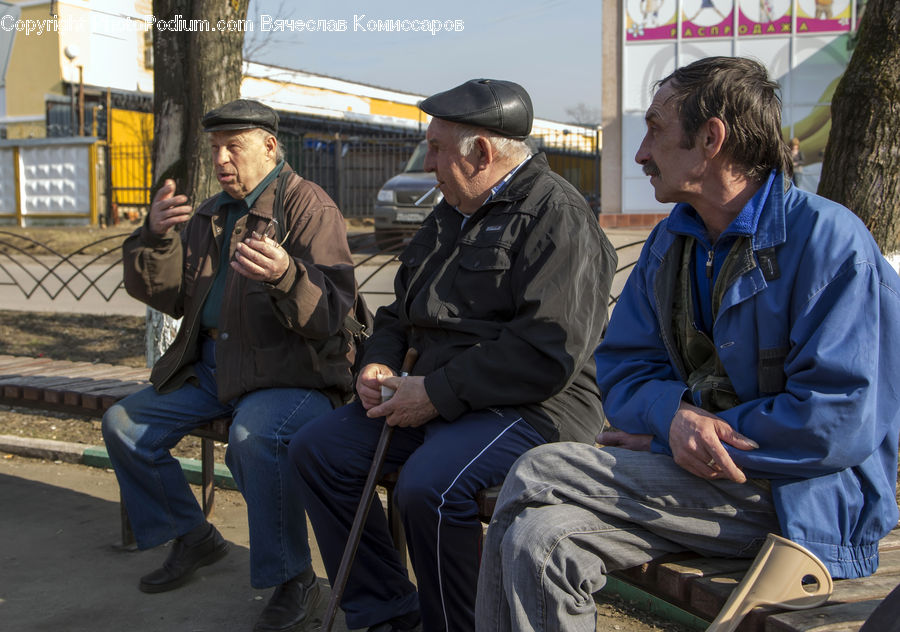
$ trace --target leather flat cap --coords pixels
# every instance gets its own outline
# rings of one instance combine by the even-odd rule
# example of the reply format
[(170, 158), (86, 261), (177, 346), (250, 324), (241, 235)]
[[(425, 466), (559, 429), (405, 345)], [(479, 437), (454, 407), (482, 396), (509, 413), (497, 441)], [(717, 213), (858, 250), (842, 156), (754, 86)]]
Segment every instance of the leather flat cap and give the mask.
[(240, 99), (228, 103), (206, 113), (201, 121), (205, 132), (251, 129), (258, 128), (266, 131), (277, 136), (278, 124), (278, 114), (274, 109), (256, 101), (244, 99)]
[(530, 134), (533, 120), (533, 109), (530, 97), (523, 87), (510, 81), (486, 79), (474, 79), (454, 88), (431, 96), (420, 103), (420, 109), (434, 117), (457, 123), (484, 128), (495, 132), (501, 135), (523, 140)]

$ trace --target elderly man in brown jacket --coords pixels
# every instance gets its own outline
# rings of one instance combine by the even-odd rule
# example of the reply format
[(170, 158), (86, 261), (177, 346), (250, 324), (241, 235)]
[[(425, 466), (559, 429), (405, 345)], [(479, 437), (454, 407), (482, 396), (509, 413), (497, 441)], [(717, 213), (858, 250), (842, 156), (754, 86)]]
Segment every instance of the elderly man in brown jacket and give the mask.
[(226, 553), (227, 543), (204, 516), (169, 450), (189, 431), (217, 417), (232, 416), (226, 462), (247, 502), (250, 532), (251, 582), (255, 588), (277, 587), (253, 630), (306, 630), (316, 625), (315, 611), (321, 597), (311, 565), (304, 508), (297, 487), (296, 472), (288, 457), (286, 440), (308, 421), (332, 409), (351, 392), (350, 338), (343, 326), (357, 295), (343, 217), (335, 204), (320, 187), (296, 174), (284, 161), (276, 139), (278, 118), (274, 110), (257, 102), (238, 99), (204, 115), (220, 193), (202, 202), (194, 213), (170, 180), (156, 194), (145, 224), (126, 240), (123, 250), (125, 286), (132, 296), (163, 312), (183, 319), (175, 341), (151, 371), (151, 386), (110, 408), (103, 419), (103, 433), (139, 547), (144, 550), (175, 539), (163, 566), (140, 579), (140, 590), (152, 593), (171, 590), (184, 584), (198, 567), (214, 563)]

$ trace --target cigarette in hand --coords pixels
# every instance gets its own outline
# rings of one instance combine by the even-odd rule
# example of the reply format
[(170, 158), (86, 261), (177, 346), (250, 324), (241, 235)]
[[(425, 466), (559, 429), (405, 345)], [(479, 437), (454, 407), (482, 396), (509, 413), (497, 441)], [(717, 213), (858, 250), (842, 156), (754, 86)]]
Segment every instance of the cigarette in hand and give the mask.
[(414, 202), (414, 206), (419, 206), (438, 188), (438, 184), (436, 184), (417, 200)]

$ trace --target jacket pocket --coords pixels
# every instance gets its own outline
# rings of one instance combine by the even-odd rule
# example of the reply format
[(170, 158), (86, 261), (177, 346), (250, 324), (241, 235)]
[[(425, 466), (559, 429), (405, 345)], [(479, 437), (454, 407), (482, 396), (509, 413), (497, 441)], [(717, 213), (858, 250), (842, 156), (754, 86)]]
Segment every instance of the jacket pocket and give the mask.
[(256, 282), (247, 280), (249, 286), (241, 305), (242, 315), (242, 326), (247, 333), (247, 337), (256, 348), (267, 348), (279, 346), (285, 343), (288, 332), (276, 315), (274, 302), (269, 293)]
[(496, 271), (498, 270), (503, 271), (508, 270), (511, 266), (511, 256), (508, 248), (501, 246), (489, 246), (485, 247), (471, 246), (463, 246), (461, 249), (459, 262), (460, 268), (468, 272)]
[(409, 268), (416, 268), (421, 265), (435, 246), (436, 236), (436, 232), (430, 227), (422, 227), (413, 237), (410, 242), (398, 256), (398, 260), (405, 266)]
[(457, 278), (453, 288), (455, 295), (450, 302), (458, 306), (460, 317), (507, 320), (514, 314), (515, 306), (512, 298), (510, 272), (512, 265), (512, 255), (508, 247), (497, 244), (487, 246), (461, 245), (459, 253)]

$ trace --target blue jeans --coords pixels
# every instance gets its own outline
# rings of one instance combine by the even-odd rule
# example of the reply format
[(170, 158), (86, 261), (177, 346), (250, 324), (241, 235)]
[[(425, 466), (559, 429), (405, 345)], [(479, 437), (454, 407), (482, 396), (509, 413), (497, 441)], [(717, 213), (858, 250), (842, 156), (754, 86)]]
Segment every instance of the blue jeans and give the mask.
[(557, 443), (535, 448), (514, 464), (503, 486), (486, 537), (479, 579), (475, 629), (479, 632), (546, 631), (588, 632), (596, 629), (596, 610), (592, 594), (604, 587), (606, 572), (640, 565), (668, 553), (690, 550), (705, 556), (754, 557), (769, 532), (778, 534), (780, 530), (770, 492), (752, 482), (740, 484), (724, 480), (710, 481), (694, 476), (664, 455), (571, 443)]
[[(411, 583), (392, 542), (385, 514), (377, 502), (369, 513), (341, 603), (349, 628), (363, 628), (420, 609), (425, 632), (441, 630), (469, 632), (474, 629), (475, 588), (481, 551), (482, 531), (474, 495), (481, 489), (500, 484), (512, 463), (528, 449), (545, 441), (513, 408), (499, 408), (470, 412), (451, 422), (436, 418), (417, 428), (396, 428), (385, 459), (384, 473), (402, 468), (394, 494), (404, 526), (418, 588)], [(334, 580), (384, 420), (367, 418), (361, 404), (346, 405), (304, 427), (291, 441), (290, 453), (300, 472), (302, 493), (329, 578)]]
[(304, 508), (300, 499), (296, 470), (288, 457), (287, 439), (308, 421), (331, 410), (330, 400), (319, 391), (297, 388), (277, 388), (257, 390), (227, 403), (218, 402), (215, 377), (214, 342), (203, 338), (202, 360), (195, 365), (197, 384), (187, 383), (173, 393), (161, 394), (149, 387), (126, 398), (106, 411), (102, 425), (104, 440), (115, 471), (139, 549), (147, 549), (187, 533), (205, 522), (205, 517), (170, 449), (192, 430), (217, 417), (232, 416), (226, 462), (247, 503), (250, 540), (251, 584), (258, 589), (281, 584), (305, 570), (311, 562)]

